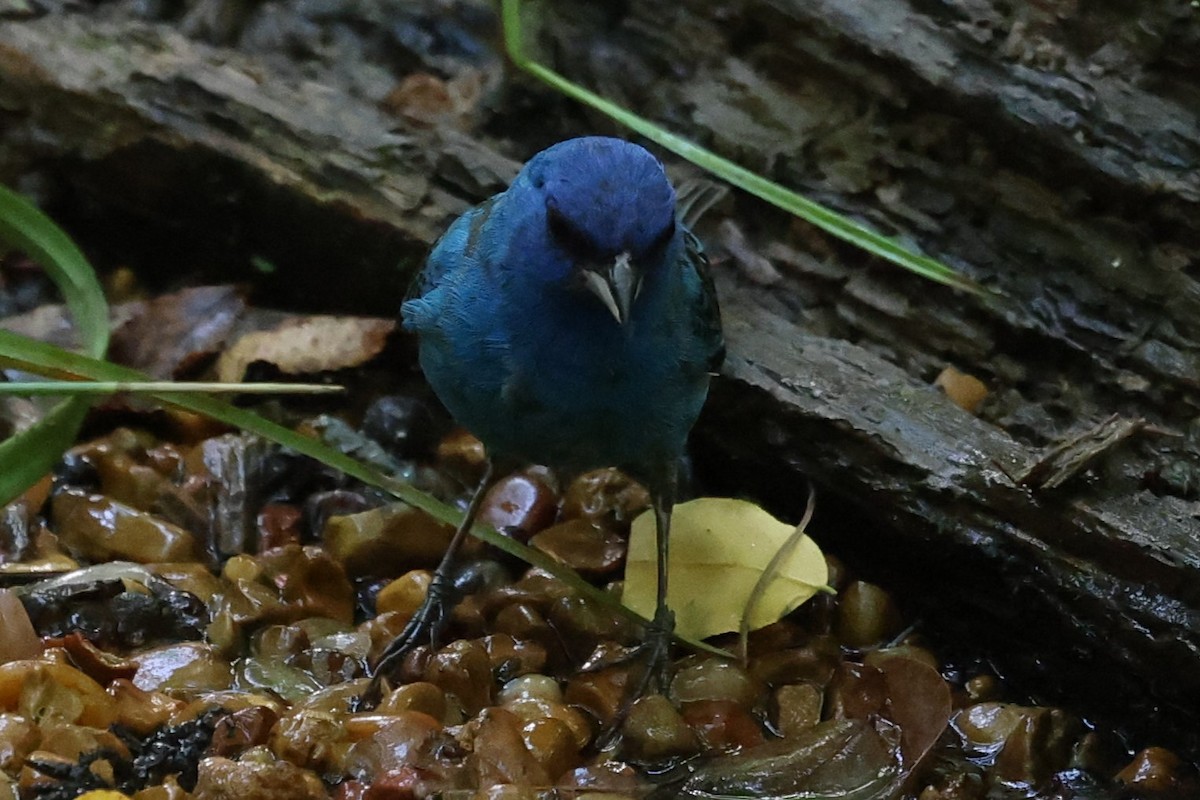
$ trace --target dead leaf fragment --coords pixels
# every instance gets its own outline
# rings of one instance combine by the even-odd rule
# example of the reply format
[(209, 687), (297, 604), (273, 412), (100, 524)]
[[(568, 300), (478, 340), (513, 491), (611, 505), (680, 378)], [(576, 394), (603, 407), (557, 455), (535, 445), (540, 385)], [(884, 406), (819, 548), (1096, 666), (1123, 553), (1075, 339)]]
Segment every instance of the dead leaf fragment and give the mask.
[(394, 321), (380, 318), (355, 317), (312, 316), (287, 320), (270, 330), (254, 332), (243, 335), (219, 358), (216, 369), (218, 381), (239, 382), (252, 362), (267, 362), (286, 375), (303, 375), (354, 367), (363, 364), (380, 353), (395, 325)]
[[(760, 576), (774, 555), (794, 532), (794, 526), (777, 520), (756, 504), (728, 498), (700, 498), (674, 507), (671, 531), (669, 602), (676, 615), (676, 631), (684, 637), (701, 638), (740, 629), (742, 614)], [(768, 625), (802, 604), (828, 582), (826, 559), (812, 539), (805, 537), (793, 550), (755, 606), (749, 621), (751, 630)], [(656, 586), (654, 514), (648, 511), (637, 518), (632, 525), (622, 602), (631, 609), (649, 618), (654, 615)]]
[(239, 289), (231, 286), (208, 286), (191, 288), (159, 297), (138, 306), (136, 312), (114, 330), (108, 356), (116, 362), (139, 369), (158, 379), (176, 379), (186, 376), (221, 349), (245, 308)]
[(952, 402), (972, 414), (976, 413), (989, 393), (985, 384), (977, 378), (969, 374), (963, 372), (952, 366), (948, 366), (935, 378), (934, 385), (942, 389)]
[(35, 658), (42, 653), (42, 644), (23, 605), (15, 593), (8, 589), (0, 589), (0, 619), (3, 623), (0, 627), (0, 664)]

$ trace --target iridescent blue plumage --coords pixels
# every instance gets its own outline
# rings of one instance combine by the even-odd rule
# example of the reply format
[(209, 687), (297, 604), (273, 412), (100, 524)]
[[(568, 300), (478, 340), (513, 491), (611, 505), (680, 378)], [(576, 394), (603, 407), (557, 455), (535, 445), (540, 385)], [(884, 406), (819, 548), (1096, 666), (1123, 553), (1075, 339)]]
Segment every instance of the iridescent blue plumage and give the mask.
[[(678, 459), (707, 392), (709, 374), (719, 363), (722, 344), (719, 321), (698, 243), (675, 217), (675, 195), (658, 161), (642, 148), (620, 140), (596, 137), (566, 141), (535, 156), (508, 189), (458, 219), (432, 250), (417, 297), (403, 305), (404, 326), (420, 335), (420, 361), (430, 383), (456, 419), (485, 443), (491, 453), (572, 470), (617, 465), (652, 483), (662, 480), (662, 468)], [(625, 320), (620, 322), (581, 276), (603, 270), (624, 252), (641, 283)]]
[[(660, 163), (644, 148), (614, 138), (590, 137), (565, 141), (534, 156), (508, 189), (458, 218), (432, 251), (413, 297), (401, 307), (404, 327), (420, 336), (420, 363), (430, 383), (456, 420), (482, 440), (490, 455), (549, 465), (570, 472), (605, 466), (619, 466), (648, 484), (655, 500), (663, 549), (675, 490), (675, 468), (724, 350), (716, 301), (699, 243), (676, 216), (676, 196)], [(663, 607), (659, 626), (669, 630), (671, 620)]]

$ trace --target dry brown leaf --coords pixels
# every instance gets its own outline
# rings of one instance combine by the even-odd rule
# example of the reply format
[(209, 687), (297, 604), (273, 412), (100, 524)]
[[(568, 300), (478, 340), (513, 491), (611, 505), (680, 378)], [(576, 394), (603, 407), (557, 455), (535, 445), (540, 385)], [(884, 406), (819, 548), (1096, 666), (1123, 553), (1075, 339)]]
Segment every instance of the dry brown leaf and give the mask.
[(354, 317), (312, 316), (287, 320), (272, 329), (245, 334), (220, 356), (216, 367), (217, 379), (223, 382), (239, 382), (252, 362), (266, 362), (286, 375), (303, 375), (354, 367), (363, 364), (380, 353), (395, 325), (394, 321), (380, 318)]

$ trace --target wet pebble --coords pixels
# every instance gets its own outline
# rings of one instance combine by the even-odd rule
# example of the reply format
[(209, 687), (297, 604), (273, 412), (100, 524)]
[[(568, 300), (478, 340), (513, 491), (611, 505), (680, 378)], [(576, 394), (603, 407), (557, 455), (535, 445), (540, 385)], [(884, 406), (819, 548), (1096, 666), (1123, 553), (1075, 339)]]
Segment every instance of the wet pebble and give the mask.
[(265, 763), (244, 760), (236, 761), (221, 757), (207, 757), (200, 762), (197, 782), (193, 795), (194, 800), (325, 800), (328, 794), (319, 778), (315, 774), (284, 761), (272, 761)]
[(133, 681), (138, 688), (144, 691), (198, 692), (227, 689), (233, 684), (233, 672), (230, 663), (220, 655), (214, 646), (197, 642), (187, 642), (149, 649), (133, 657), (139, 667)]
[(670, 684), (670, 697), (676, 703), (681, 704), (704, 700), (728, 700), (745, 709), (750, 709), (757, 703), (762, 688), (735, 662), (714, 658), (701, 658), (677, 670)]
[(1183, 767), (1182, 760), (1172, 752), (1162, 747), (1149, 747), (1138, 752), (1134, 757), (1116, 776), (1116, 780), (1133, 790), (1156, 793), (1163, 793), (1177, 789), (1182, 785), (1180, 774)]
[(651, 506), (649, 492), (641, 485), (616, 469), (602, 469), (585, 473), (574, 480), (567, 489), (562, 504), (562, 516), (565, 520), (580, 518), (586, 519), (603, 528), (618, 531), (627, 531), (633, 519)]
[(544, 481), (535, 476), (523, 473), (518, 473), (501, 478), (489, 489), (482, 502), (479, 513), (479, 520), (499, 530), (509, 533), (522, 541), (550, 526), (558, 513), (557, 500), (553, 491)]
[(580, 748), (576, 734), (563, 720), (553, 717), (548, 717), (527, 722), (521, 729), (521, 735), (527, 750), (543, 769), (551, 781), (557, 780), (563, 773), (577, 765), (579, 760)]
[(864, 648), (879, 644), (900, 630), (901, 618), (890, 594), (877, 585), (861, 581), (853, 581), (840, 593), (838, 600), (837, 632), (842, 643), (849, 647)]
[(28, 719), (42, 721), (49, 719), (104, 729), (116, 718), (116, 703), (99, 684), (82, 672), (64, 663), (55, 663), (38, 660), (26, 660), (0, 665), (0, 712), (15, 713)]
[(546, 666), (547, 660), (546, 647), (536, 642), (525, 639), (517, 639), (508, 634), (496, 633), (484, 637), (483, 641), (492, 665), (493, 672), (499, 680), (510, 680), (521, 676), (540, 672)]
[(163, 693), (146, 691), (137, 687), (131, 680), (117, 679), (108, 685), (106, 691), (114, 699), (116, 711), (116, 722), (126, 728), (143, 736), (164, 725), (183, 708), (184, 703)]
[(622, 665), (609, 667), (593, 672), (580, 673), (569, 678), (564, 691), (564, 699), (566, 703), (577, 706), (589, 712), (604, 725), (611, 725), (620, 709), (631, 681), (633, 667)]
[(491, 704), (494, 691), (490, 660), (483, 644), (477, 640), (458, 640), (436, 652), (426, 665), (424, 672), (425, 680), (440, 687), (445, 692), (455, 695), (469, 714), (474, 714)]
[(1045, 785), (1052, 775), (1067, 767), (1079, 732), (1079, 722), (1058, 709), (1037, 707), (1026, 709), (1017, 725), (1008, 735), (996, 757), (990, 773), (1003, 783), (1035, 787)]
[(503, 708), (485, 708), (469, 725), (474, 729), (471, 733), (472, 766), (477, 776), (478, 786), (485, 788), (500, 784), (513, 784), (524, 787), (546, 785), (550, 780), (545, 768), (526, 747), (522, 733), (522, 722), (518, 716)]
[(775, 711), (775, 724), (779, 732), (785, 737), (792, 737), (805, 733), (820, 721), (823, 702), (823, 692), (813, 684), (804, 683), (780, 686), (773, 695)]
[(252, 747), (267, 744), (269, 736), (279, 717), (273, 709), (262, 706), (255, 706), (250, 708), (242, 709), (221, 718), (214, 730), (210, 747), (213, 755), (229, 757), (235, 756)]
[(470, 433), (462, 429), (457, 429), (443, 438), (437, 446), (436, 456), (439, 467), (460, 479), (464, 484), (473, 488), (479, 481), (483, 474), (487, 461), (486, 451), (481, 441)]
[(437, 685), (424, 681), (418, 681), (399, 686), (386, 695), (376, 709), (377, 713), (386, 715), (412, 711), (424, 713), (438, 720), (444, 719), (447, 709), (447, 701), (444, 691)]
[(681, 710), (684, 719), (696, 733), (708, 751), (724, 751), (732, 749), (752, 747), (763, 743), (765, 738), (760, 725), (752, 715), (732, 700), (706, 700), (685, 704)]
[(517, 700), (525, 700), (530, 699), (554, 702), (562, 702), (562, 691), (557, 680), (547, 675), (529, 674), (511, 680), (504, 685), (497, 695), (497, 702), (504, 705)]
[(642, 697), (634, 702), (621, 728), (624, 743), (631, 759), (642, 761), (657, 761), (668, 758), (692, 755), (700, 750), (701, 744), (696, 732), (666, 697), (656, 694)]
[(75, 490), (66, 490), (56, 494), (51, 501), (51, 524), (68, 549), (92, 561), (127, 560), (143, 563), (199, 560), (201, 551), (198, 542), (192, 533), (134, 508), (106, 497)]
[[(397, 576), (415, 568), (432, 568), (438, 564), (454, 532), (452, 527), (434, 519), (424, 512), (403, 504), (398, 503), (348, 515), (330, 517), (321, 533), (322, 541), (332, 557), (343, 565), (351, 576)], [(481, 550), (477, 540), (471, 539), (464, 548), (463, 554), (467, 557)]]
[(627, 548), (626, 539), (612, 532), (599, 528), (587, 519), (577, 518), (547, 528), (530, 539), (531, 546), (546, 553), (557, 560), (590, 577), (612, 576), (624, 562)]
[(263, 506), (256, 518), (259, 552), (282, 546), (301, 543), (302, 533), (303, 511), (295, 505), (282, 503), (270, 503)]
[(415, 398), (401, 395), (391, 395), (379, 398), (370, 405), (364, 415), (362, 425), (363, 432), (387, 448), (395, 455), (402, 458), (420, 458), (432, 454), (439, 438), (444, 431), (444, 426), (438, 423), (425, 403)]
[(376, 597), (376, 613), (394, 612), (409, 617), (413, 616), (423, 603), (432, 579), (432, 573), (428, 570), (412, 570), (387, 584)]

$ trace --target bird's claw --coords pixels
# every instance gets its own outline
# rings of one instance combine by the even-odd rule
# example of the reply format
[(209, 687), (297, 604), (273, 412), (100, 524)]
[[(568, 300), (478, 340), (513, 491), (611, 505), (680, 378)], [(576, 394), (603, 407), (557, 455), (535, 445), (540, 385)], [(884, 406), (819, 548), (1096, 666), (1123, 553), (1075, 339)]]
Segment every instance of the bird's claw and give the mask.
[(652, 687), (660, 693), (665, 693), (669, 687), (671, 672), (670, 650), (675, 626), (674, 612), (664, 605), (658, 609), (654, 618), (646, 628), (646, 640), (640, 647), (640, 655), (645, 659), (646, 665), (645, 672), (634, 698), (642, 697)]
[(458, 592), (452, 579), (439, 571), (434, 574), (421, 606), (401, 631), (387, 646), (373, 667), (371, 683), (359, 699), (360, 710), (376, 707), (382, 699), (383, 681), (390, 675), (409, 653), (419, 646), (426, 643), (433, 647), (437, 646), (441, 634), (458, 598)]

